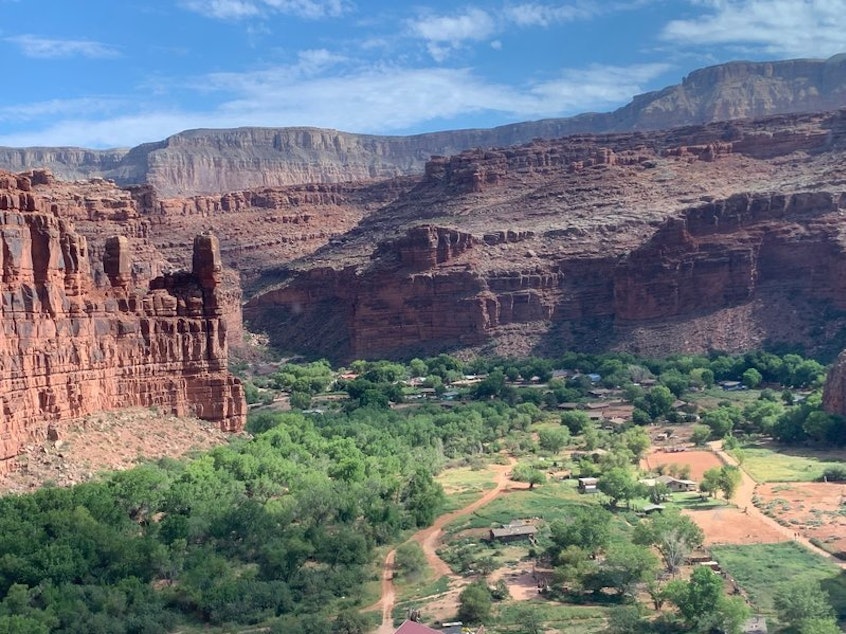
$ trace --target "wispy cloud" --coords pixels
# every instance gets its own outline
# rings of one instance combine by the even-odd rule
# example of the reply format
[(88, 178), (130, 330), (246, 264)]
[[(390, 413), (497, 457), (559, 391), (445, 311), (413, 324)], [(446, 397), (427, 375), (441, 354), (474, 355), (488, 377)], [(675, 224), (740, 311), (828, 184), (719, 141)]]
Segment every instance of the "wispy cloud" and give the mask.
[(548, 4), (540, 2), (524, 2), (493, 9), (489, 8), (467, 7), (453, 13), (440, 15), (429, 12), (425, 12), (406, 22), (411, 35), (426, 42), (426, 47), (432, 58), (441, 63), (452, 54), (461, 50), (471, 43), (491, 40), (493, 48), (501, 47), (501, 42), (493, 38), (513, 28), (550, 27), (559, 24), (592, 18), (605, 13), (632, 8), (627, 4), (616, 3), (601, 5), (579, 1), (568, 4)]
[(704, 8), (704, 14), (691, 19), (670, 21), (663, 30), (661, 35), (664, 40), (684, 45), (735, 45), (740, 48), (756, 50), (775, 55), (800, 56), (826, 56), (844, 50), (843, 19), (846, 14), (846, 0), (689, 0), (690, 4)]
[(45, 117), (77, 116), (80, 112), (86, 112), (90, 114), (108, 114), (125, 107), (130, 103), (126, 100), (114, 98), (85, 97), (72, 99), (56, 99), (22, 105), (9, 105), (0, 107), (0, 121), (24, 122), (35, 121)]
[(121, 53), (115, 48), (99, 42), (87, 40), (57, 39), (47, 38), (29, 34), (8, 37), (4, 40), (18, 46), (24, 55), (33, 58), (65, 58), (69, 57), (108, 58), (118, 57)]
[(209, 18), (220, 19), (243, 19), (273, 13), (279, 13), (309, 19), (317, 19), (329, 17), (338, 17), (346, 13), (351, 9), (351, 5), (345, 0), (181, 0), (180, 5), (184, 8)]
[(601, 11), (596, 3), (589, 5), (580, 5), (576, 4), (555, 6), (536, 3), (525, 3), (506, 7), (503, 14), (506, 19), (518, 26), (524, 27), (533, 26), (541, 26), (546, 27), (555, 24), (593, 17)]
[(468, 8), (459, 13), (449, 16), (427, 15), (408, 22), (411, 32), (416, 36), (426, 41), (429, 52), (436, 61), (443, 61), (451, 51), (458, 48), (468, 41), (483, 41), (491, 37), (498, 29), (495, 19), (486, 11), (476, 8)]
[(492, 82), (465, 68), (411, 68), (388, 65), (370, 66), (339, 58), (320, 50), (305, 52), (296, 64), (248, 73), (219, 73), (200, 78), (194, 83), (205, 86), (209, 103), (218, 103), (206, 111), (136, 111), (113, 117), (99, 115), (94, 120), (82, 102), (77, 113), (66, 111), (45, 129), (0, 136), (0, 145), (74, 145), (90, 147), (128, 146), (164, 137), (187, 128), (253, 126), (317, 126), (358, 132), (393, 133), (422, 128), (470, 114), (499, 113), (512, 121), (568, 115), (620, 105), (667, 67), (658, 64), (627, 67), (598, 66), (567, 70), (550, 80), (515, 86)]

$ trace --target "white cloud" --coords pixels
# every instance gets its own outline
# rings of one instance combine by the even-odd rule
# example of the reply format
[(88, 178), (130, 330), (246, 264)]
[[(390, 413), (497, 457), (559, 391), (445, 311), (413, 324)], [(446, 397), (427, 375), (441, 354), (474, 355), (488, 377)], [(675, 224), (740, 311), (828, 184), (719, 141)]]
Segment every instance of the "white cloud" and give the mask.
[[(184, 129), (202, 127), (222, 128), (244, 126), (318, 126), (354, 132), (394, 133), (474, 114), (497, 113), (513, 120), (572, 115), (587, 110), (607, 109), (627, 101), (634, 92), (642, 92), (643, 84), (667, 68), (661, 65), (622, 67), (595, 66), (585, 69), (568, 70), (546, 81), (516, 86), (490, 82), (467, 68), (410, 68), (385, 65), (358, 67), (317, 50), (304, 54), (296, 65), (246, 73), (219, 73), (196, 80), (206, 88), (209, 104), (218, 93), (223, 98), (207, 111), (140, 111), (110, 118), (102, 115), (94, 120), (82, 102), (76, 114), (62, 110), (63, 120), (48, 116), (49, 126), (36, 131), (0, 136), (0, 145), (74, 145), (86, 147), (127, 146), (163, 138)], [(331, 67), (333, 76), (314, 69)]]
[(350, 10), (350, 6), (346, 0), (181, 0), (180, 4), (184, 8), (209, 18), (220, 19), (240, 19), (253, 17), (274, 12), (309, 19), (316, 19), (330, 17), (339, 17)]
[(659, 63), (624, 66), (592, 65), (585, 69), (567, 69), (557, 78), (536, 84), (530, 90), (539, 103), (553, 106), (554, 112), (549, 112), (547, 116), (555, 116), (555, 112), (578, 112), (610, 107), (629, 100), (634, 94), (641, 93), (645, 84), (668, 70), (670, 65)]
[(56, 99), (20, 105), (9, 105), (0, 107), (0, 121), (13, 121), (17, 122), (34, 121), (44, 117), (74, 116), (81, 112), (92, 114), (96, 113), (100, 114), (112, 112), (119, 108), (127, 108), (128, 102), (119, 99), (107, 98), (87, 97), (72, 99)]
[(507, 20), (521, 27), (538, 26), (546, 27), (553, 24), (589, 18), (595, 15), (600, 11), (596, 4), (590, 5), (566, 5), (554, 6), (535, 3), (525, 3), (506, 7), (503, 14)]
[(663, 30), (662, 38), (679, 44), (714, 45), (734, 45), (775, 55), (825, 57), (843, 50), (846, 43), (843, 29), (846, 12), (846, 0), (688, 0), (693, 5), (705, 8), (704, 14), (691, 19), (670, 21)]
[(427, 42), (427, 48), (431, 56), (437, 61), (443, 61), (449, 56), (451, 52), (462, 47), (465, 43), (483, 41), (487, 39), (497, 32), (498, 28), (496, 21), (488, 12), (477, 8), (469, 8), (460, 13), (448, 16), (426, 15), (414, 20), (409, 20), (408, 25), (413, 35)]
[[(482, 9), (475, 7), (468, 7), (449, 15), (440, 15), (425, 13), (407, 22), (411, 35), (425, 41), (428, 52), (436, 61), (441, 62), (472, 43), (486, 41), (513, 28), (549, 27), (557, 24), (592, 18), (609, 11), (628, 10), (630, 6), (617, 4), (600, 6), (596, 3), (580, 1), (570, 4), (544, 4), (540, 2), (531, 2), (507, 5), (501, 9)], [(495, 49), (502, 44), (496, 38), (490, 43)]]
[(60, 58), (71, 57), (108, 58), (120, 56), (117, 49), (98, 42), (86, 40), (68, 40), (45, 38), (29, 34), (9, 37), (4, 40), (18, 45), (25, 56), (33, 58)]

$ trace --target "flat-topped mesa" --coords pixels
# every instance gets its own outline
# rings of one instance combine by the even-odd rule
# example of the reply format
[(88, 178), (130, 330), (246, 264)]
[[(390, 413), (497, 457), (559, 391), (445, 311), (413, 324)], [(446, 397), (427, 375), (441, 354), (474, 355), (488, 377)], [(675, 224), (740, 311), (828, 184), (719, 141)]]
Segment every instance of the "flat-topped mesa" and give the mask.
[(29, 181), (0, 173), (0, 272), (0, 321), (4, 335), (0, 340), (0, 473), (14, 468), (16, 457), (27, 443), (45, 436), (49, 425), (60, 428), (62, 423), (91, 413), (130, 407), (154, 407), (179, 415), (193, 414), (233, 431), (244, 427), (246, 408), (241, 383), (227, 371), (227, 329), (219, 311), (215, 275), (219, 273), (219, 250), (214, 236), (199, 236), (195, 251), (196, 273), (165, 274), (144, 285), (132, 280), (131, 240), (123, 236), (109, 237), (102, 253), (106, 280), (93, 280), (88, 242), (39, 195), (29, 196)]

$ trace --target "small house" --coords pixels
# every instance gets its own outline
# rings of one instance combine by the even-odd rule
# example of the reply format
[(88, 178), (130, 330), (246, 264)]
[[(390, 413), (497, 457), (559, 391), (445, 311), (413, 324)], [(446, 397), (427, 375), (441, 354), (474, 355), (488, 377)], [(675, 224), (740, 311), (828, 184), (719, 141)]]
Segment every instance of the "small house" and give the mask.
[(602, 458), (604, 456), (608, 454), (608, 451), (600, 448), (586, 451), (573, 451), (570, 455), (571, 459), (575, 461), (586, 459), (590, 460), (594, 463), (598, 463)]
[(642, 512), (646, 515), (650, 515), (665, 510), (665, 506), (661, 504), (652, 504), (650, 503), (643, 506)]
[(672, 492), (687, 492), (696, 491), (698, 488), (698, 483), (694, 481), (690, 480), (676, 478), (668, 475), (663, 475), (654, 479), (656, 483), (664, 484)]
[(592, 477), (583, 477), (578, 479), (578, 488), (579, 492), (584, 493), (594, 493), (598, 492), (598, 478)]
[(463, 634), (467, 632), (474, 634), (485, 634), (485, 627), (480, 625), (477, 629), (464, 626), (462, 622), (458, 622), (444, 623), (442, 629), (435, 629), (411, 620), (405, 620), (402, 624), (393, 634)]
[(537, 529), (534, 525), (521, 522), (513, 522), (500, 528), (491, 529), (489, 533), (489, 538), (491, 542), (496, 541), (507, 543), (524, 540), (533, 540), (537, 533)]
[(757, 615), (749, 618), (742, 627), (742, 632), (745, 634), (768, 634), (768, 628), (765, 616)]

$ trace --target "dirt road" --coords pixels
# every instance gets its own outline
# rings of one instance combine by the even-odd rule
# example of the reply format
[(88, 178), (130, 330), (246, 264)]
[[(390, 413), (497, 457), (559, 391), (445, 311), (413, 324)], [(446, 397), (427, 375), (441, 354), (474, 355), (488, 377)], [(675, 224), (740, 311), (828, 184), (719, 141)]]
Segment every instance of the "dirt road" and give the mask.
[[(453, 580), (462, 579), (453, 573), (447, 564), (437, 555), (436, 550), (443, 532), (443, 527), (461, 517), (472, 513), (492, 501), (506, 489), (527, 489), (528, 485), (515, 485), (508, 477), (516, 462), (515, 458), (509, 458), (508, 464), (490, 466), (496, 476), (494, 488), (486, 492), (481, 498), (462, 508), (438, 517), (432, 525), (417, 532), (411, 538), (420, 544), (425, 554), (428, 563), (434, 572), (436, 578), (446, 576)], [(375, 634), (393, 634), (394, 630), (392, 615), (395, 602), (395, 591), (393, 579), (396, 550), (388, 552), (383, 565), (381, 588), (381, 597), (377, 605), (381, 607), (382, 623)]]

